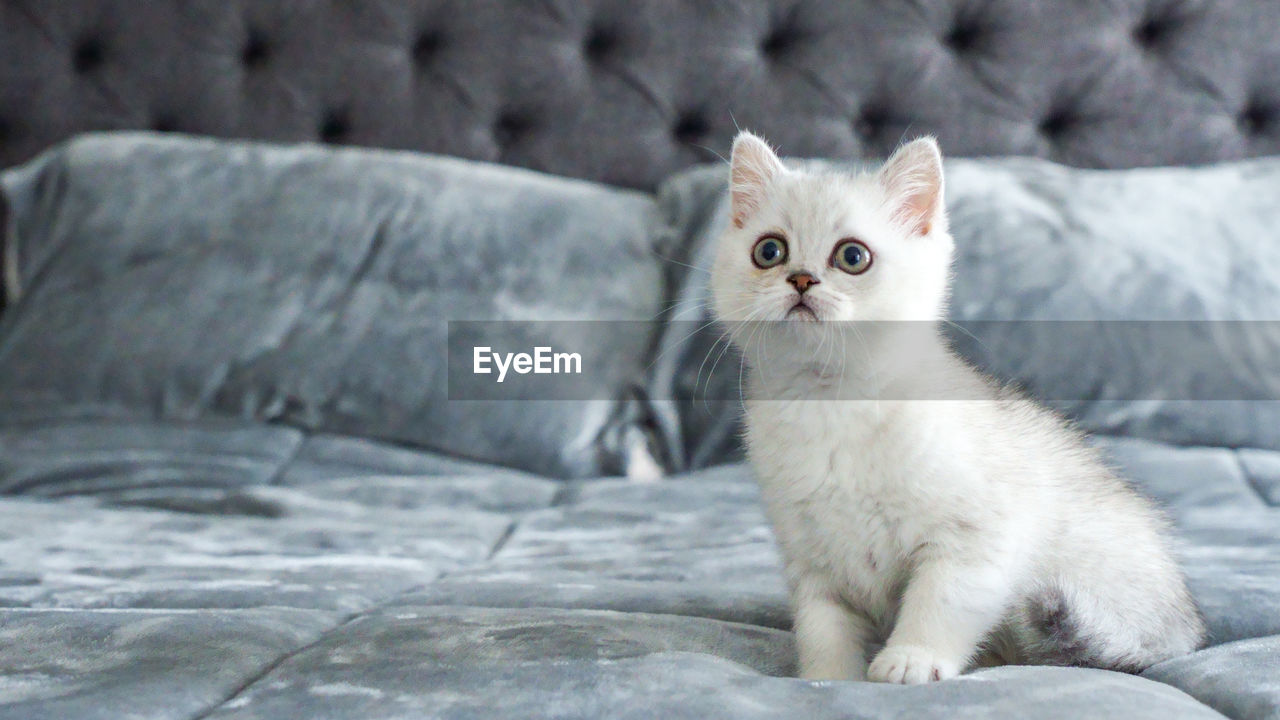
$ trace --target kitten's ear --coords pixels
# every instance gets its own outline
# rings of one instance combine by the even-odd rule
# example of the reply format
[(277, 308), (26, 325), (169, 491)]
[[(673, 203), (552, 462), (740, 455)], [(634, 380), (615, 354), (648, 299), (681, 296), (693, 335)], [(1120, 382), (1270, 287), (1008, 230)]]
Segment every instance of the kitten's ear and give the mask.
[(764, 140), (750, 132), (741, 131), (733, 142), (730, 166), (731, 214), (733, 225), (742, 229), (747, 219), (760, 207), (772, 179), (786, 171), (780, 160)]
[(924, 137), (901, 146), (888, 160), (878, 173), (878, 178), (886, 190), (895, 220), (917, 235), (928, 235), (943, 205), (943, 174), (941, 153), (935, 140), (930, 137)]

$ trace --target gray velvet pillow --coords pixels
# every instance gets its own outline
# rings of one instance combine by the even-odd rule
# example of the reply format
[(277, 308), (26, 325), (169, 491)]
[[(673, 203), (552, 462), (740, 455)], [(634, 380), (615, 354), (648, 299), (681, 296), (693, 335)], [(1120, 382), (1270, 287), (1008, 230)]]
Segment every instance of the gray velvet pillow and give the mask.
[(603, 348), (616, 368), (578, 402), (460, 402), (447, 399), (446, 327), (449, 320), (649, 320), (657, 314), (663, 292), (661, 264), (654, 249), (653, 200), (647, 195), (497, 166), (403, 153), (262, 145), (142, 134), (86, 136), (48, 152), (29, 165), (0, 175), (12, 214), (6, 256), (11, 303), (0, 324), (0, 424), (119, 415), (178, 420), (223, 414), (301, 428), (390, 440), (555, 476), (579, 476), (623, 472), (622, 425), (638, 414), (631, 398), (653, 337), (646, 323), (582, 323), (566, 343)]
[[(1061, 408), (1092, 432), (1146, 437), (1177, 443), (1280, 449), (1280, 341), (1280, 229), (1280, 157), (1195, 168), (1159, 168), (1111, 171), (1073, 169), (1037, 159), (954, 159), (947, 162), (947, 199), (957, 254), (951, 317), (977, 328), (981, 343), (955, 332), (956, 347), (981, 366)], [(688, 337), (687, 326), (673, 329), (662, 338), (664, 356), (653, 379), (653, 397), (668, 399), (677, 421), (667, 426), (685, 464), (698, 466), (737, 455), (737, 401), (738, 360), (722, 360), (713, 374), (706, 359), (719, 357), (713, 332)], [(714, 243), (725, 222), (725, 166), (698, 168), (675, 176), (662, 187), (659, 200), (684, 249), (676, 261), (709, 269)], [(696, 323), (707, 315), (707, 273), (681, 270), (671, 280), (683, 318)]]

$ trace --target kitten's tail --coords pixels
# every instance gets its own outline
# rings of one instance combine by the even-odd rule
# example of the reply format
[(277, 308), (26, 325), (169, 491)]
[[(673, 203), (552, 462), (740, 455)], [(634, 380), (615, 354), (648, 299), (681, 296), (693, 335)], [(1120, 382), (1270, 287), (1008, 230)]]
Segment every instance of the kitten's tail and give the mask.
[[(1033, 595), (1014, 614), (1011, 628), (1018, 663), (1099, 668), (1137, 674), (1156, 662), (1193, 651), (1204, 641), (1203, 623), (1192, 602), (1190, 614), (1174, 607), (1166, 618), (1153, 617), (1133, 618), (1134, 622), (1123, 622), (1120, 616), (1083, 597), (1059, 587), (1051, 587)], [(1150, 627), (1152, 622), (1163, 627)]]

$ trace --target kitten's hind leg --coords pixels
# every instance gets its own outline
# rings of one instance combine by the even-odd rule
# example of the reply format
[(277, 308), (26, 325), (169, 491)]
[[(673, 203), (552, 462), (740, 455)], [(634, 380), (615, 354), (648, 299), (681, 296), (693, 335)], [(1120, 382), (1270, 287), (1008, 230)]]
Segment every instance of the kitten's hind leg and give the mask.
[(795, 612), (794, 628), (799, 659), (799, 675), (806, 680), (862, 680), (866, 678), (867, 661), (864, 649), (872, 636), (872, 624), (866, 616), (853, 610), (837, 599), (820, 583), (802, 580), (792, 593)]

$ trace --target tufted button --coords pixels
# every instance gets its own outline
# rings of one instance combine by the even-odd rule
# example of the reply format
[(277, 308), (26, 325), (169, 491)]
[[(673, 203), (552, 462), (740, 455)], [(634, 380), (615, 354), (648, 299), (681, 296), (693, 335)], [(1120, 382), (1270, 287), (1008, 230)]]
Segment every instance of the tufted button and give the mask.
[(1146, 49), (1151, 49), (1161, 45), (1176, 22), (1176, 20), (1153, 17), (1145, 19), (1133, 28), (1132, 33), (1133, 42)]
[(532, 129), (533, 122), (529, 114), (513, 110), (506, 110), (499, 115), (494, 125), (493, 132), (496, 144), (501, 148), (512, 146)]
[(1046, 137), (1055, 138), (1064, 135), (1077, 123), (1078, 119), (1067, 110), (1060, 109), (1052, 111), (1042, 118), (1038, 125), (1039, 132)]
[(256, 31), (250, 31), (241, 53), (241, 61), (246, 67), (255, 68), (260, 67), (268, 61), (271, 53), (269, 44), (264, 36)]
[(431, 30), (425, 30), (418, 35), (412, 47), (412, 55), (415, 63), (421, 66), (428, 65), (437, 57), (444, 46), (444, 37), (439, 31)]
[(942, 43), (956, 54), (967, 54), (977, 48), (984, 35), (983, 29), (975, 23), (969, 22), (957, 22), (942, 38)]
[(592, 62), (602, 62), (615, 53), (620, 44), (621, 38), (616, 29), (609, 27), (597, 26), (588, 33), (583, 46), (583, 54)]
[(789, 53), (797, 46), (801, 39), (800, 33), (792, 27), (786, 26), (781, 26), (771, 31), (763, 40), (761, 44), (761, 53), (768, 58), (775, 61)]
[(88, 37), (78, 42), (74, 49), (72, 59), (73, 69), (80, 74), (91, 73), (103, 64), (105, 57), (105, 45), (98, 38)]
[(342, 109), (332, 109), (324, 116), (319, 129), (319, 136), (322, 141), (331, 144), (340, 143), (350, 134), (350, 120), (347, 112)]
[(678, 118), (673, 129), (673, 135), (678, 142), (685, 144), (691, 144), (699, 142), (704, 139), (710, 130), (709, 123), (700, 111), (691, 111), (681, 114)]
[(876, 138), (889, 121), (888, 113), (882, 108), (871, 106), (864, 109), (853, 121), (853, 129), (856, 135), (861, 138)]
[(1248, 134), (1257, 134), (1270, 130), (1276, 121), (1276, 109), (1257, 102), (1251, 102), (1241, 111), (1237, 118), (1237, 123), (1242, 131)]

